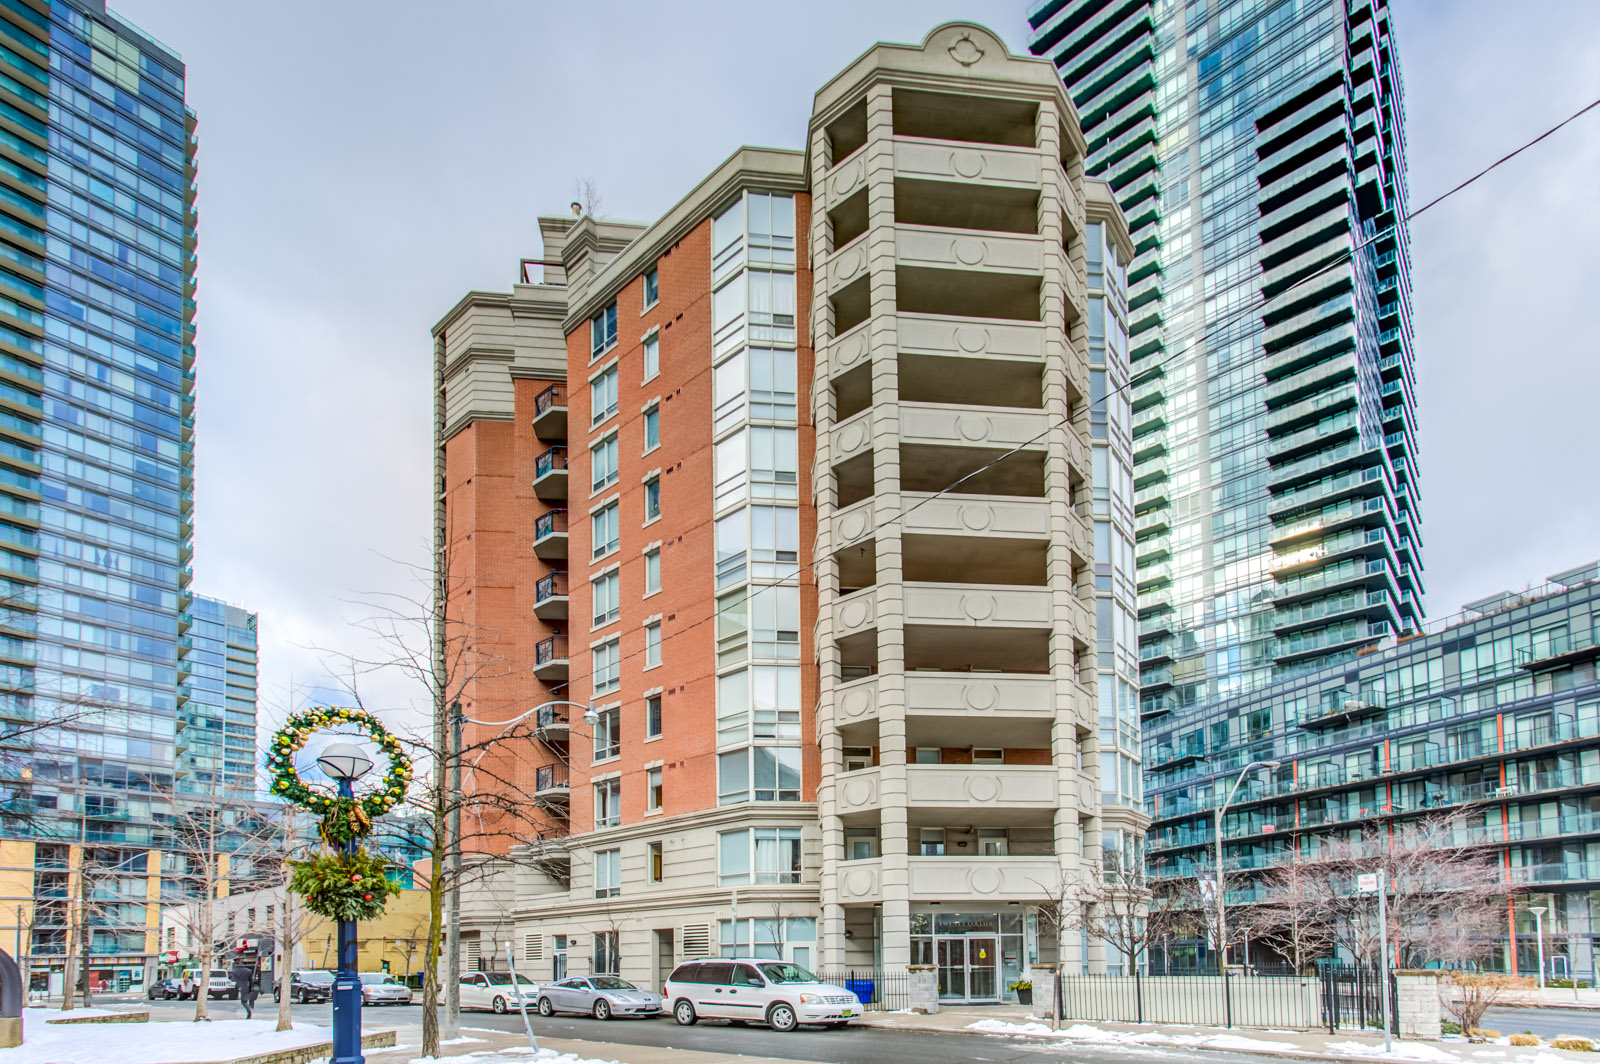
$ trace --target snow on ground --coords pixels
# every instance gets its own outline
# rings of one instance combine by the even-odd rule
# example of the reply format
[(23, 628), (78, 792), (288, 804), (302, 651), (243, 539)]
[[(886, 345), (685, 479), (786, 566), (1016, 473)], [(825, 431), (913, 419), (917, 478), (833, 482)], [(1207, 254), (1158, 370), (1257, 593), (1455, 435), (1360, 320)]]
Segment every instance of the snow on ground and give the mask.
[(982, 1020), (968, 1025), (967, 1029), (983, 1033), (1058, 1037), (1074, 1041), (1122, 1045), (1146, 1045), (1150, 1044), (1209, 1047), (1242, 1051), (1271, 1051), (1294, 1050), (1299, 1048), (1295, 1043), (1245, 1037), (1235, 1034), (1182, 1034), (1153, 1031), (1128, 1032), (1112, 1031), (1081, 1023), (1057, 1031), (1042, 1023), (1017, 1024), (994, 1020)]
[(46, 1007), (37, 1007), (29, 1006), (24, 1011), (25, 1022), (43, 1023), (65, 1018), (80, 1018), (112, 1015), (119, 1010), (92, 1008), (78, 1008), (68, 1011)]
[(579, 1057), (569, 1053), (559, 1053), (545, 1048), (536, 1052), (527, 1047), (513, 1047), (505, 1049), (484, 1051), (465, 1055), (433, 1058), (416, 1058), (410, 1064), (528, 1064), (533, 1061), (542, 1064), (618, 1064), (618, 1062)]
[(1418, 1043), (1396, 1042), (1389, 1053), (1385, 1054), (1383, 1046), (1352, 1041), (1326, 1043), (1327, 1050), (1342, 1054), (1379, 1057), (1428, 1062), (1457, 1062), (1462, 1059), (1456, 1054), (1434, 1046)]
[[(116, 1064), (183, 1064), (246, 1056), (330, 1041), (332, 1032), (326, 1027), (302, 1026), (288, 1032), (275, 1032), (276, 1021), (219, 1021), (199, 1024), (189, 1021), (114, 1024), (48, 1024), (44, 1021), (64, 1015), (55, 1009), (27, 1008), (24, 1012), (24, 1045), (0, 1051), (0, 1064), (106, 1064), (108, 1044), (116, 1046)], [(75, 1010), (67, 1015), (84, 1015), (86, 1010)]]

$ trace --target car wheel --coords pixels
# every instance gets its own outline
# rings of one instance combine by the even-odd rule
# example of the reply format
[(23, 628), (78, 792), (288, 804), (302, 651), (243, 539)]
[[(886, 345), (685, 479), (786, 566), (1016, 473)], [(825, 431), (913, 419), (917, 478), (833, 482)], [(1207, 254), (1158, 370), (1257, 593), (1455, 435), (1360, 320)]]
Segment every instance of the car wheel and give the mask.
[(698, 1018), (691, 1002), (684, 1000), (679, 1000), (674, 1007), (674, 1018), (679, 1025), (686, 1026), (691, 1026), (697, 1023)]
[(547, 997), (539, 997), (537, 1004), (537, 1010), (541, 1016), (548, 1017), (553, 1016), (555, 1011), (553, 1004)]
[(795, 1030), (798, 1026), (797, 1017), (792, 1007), (785, 1003), (777, 1003), (770, 1008), (767, 1015), (767, 1021), (770, 1028), (778, 1032), (789, 1032)]
[(609, 1002), (602, 998), (597, 1000), (594, 1005), (592, 1010), (594, 1018), (598, 1020), (604, 1021), (611, 1018), (612, 1012)]
[(503, 1014), (507, 1012), (507, 1003), (505, 998), (501, 996), (497, 996), (493, 999), (492, 1006), (493, 1012), (497, 1014)]

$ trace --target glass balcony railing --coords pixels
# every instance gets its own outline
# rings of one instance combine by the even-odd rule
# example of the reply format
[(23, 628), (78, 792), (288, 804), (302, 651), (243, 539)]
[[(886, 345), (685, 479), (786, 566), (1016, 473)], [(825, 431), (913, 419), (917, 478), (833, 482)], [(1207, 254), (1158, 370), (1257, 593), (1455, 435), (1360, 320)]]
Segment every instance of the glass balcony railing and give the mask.
[(564, 471), (568, 468), (567, 459), (567, 448), (563, 446), (556, 446), (548, 449), (536, 457), (535, 464), (535, 478), (541, 478), (553, 472)]
[(1519, 649), (1515, 652), (1515, 660), (1518, 667), (1528, 668), (1546, 661), (1555, 661), (1566, 656), (1589, 652), (1597, 649), (1597, 631), (1592, 628), (1587, 630), (1580, 629), (1576, 632), (1565, 632), (1535, 639), (1530, 647)]
[(536, 543), (553, 535), (568, 532), (567, 513), (566, 509), (555, 509), (540, 515), (535, 519), (535, 539)]
[(565, 394), (561, 386), (553, 385), (536, 395), (534, 402), (534, 417), (538, 418), (553, 408), (566, 406)]
[(561, 571), (557, 571), (549, 574), (537, 581), (535, 587), (535, 604), (554, 598), (568, 596), (568, 573)]

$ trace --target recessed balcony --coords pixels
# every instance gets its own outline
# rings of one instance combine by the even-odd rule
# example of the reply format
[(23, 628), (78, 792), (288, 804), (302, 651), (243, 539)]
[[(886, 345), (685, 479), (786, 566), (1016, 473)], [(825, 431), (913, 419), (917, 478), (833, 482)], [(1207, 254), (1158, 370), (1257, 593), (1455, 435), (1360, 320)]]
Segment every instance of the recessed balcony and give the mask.
[(914, 764), (906, 766), (906, 803), (913, 808), (959, 811), (970, 817), (975, 810), (1024, 810), (1055, 809), (1058, 804), (1058, 772), (1054, 765), (929, 765)]
[(1061, 878), (1060, 858), (1052, 856), (974, 856), (909, 857), (909, 894), (914, 899), (934, 899), (952, 901), (992, 902), (996, 900), (1021, 900), (1033, 902)]

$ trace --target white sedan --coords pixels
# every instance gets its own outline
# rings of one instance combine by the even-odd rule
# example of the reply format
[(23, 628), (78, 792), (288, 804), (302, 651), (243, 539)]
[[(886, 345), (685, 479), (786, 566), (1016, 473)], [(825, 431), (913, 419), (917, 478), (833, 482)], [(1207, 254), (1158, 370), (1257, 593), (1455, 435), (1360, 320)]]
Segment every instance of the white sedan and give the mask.
[(513, 988), (510, 974), (498, 972), (476, 972), (462, 976), (459, 991), (461, 1007), (465, 1009), (491, 1009), (496, 1013), (505, 1013), (517, 1007), (517, 992), (519, 989), (526, 1007), (533, 1008), (539, 992), (539, 986), (525, 976), (517, 975), (517, 987)]

